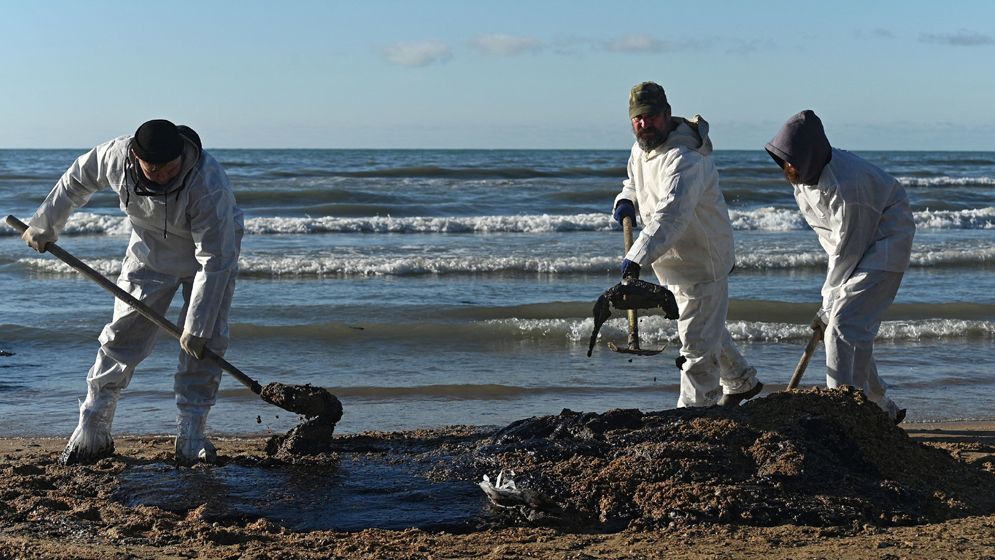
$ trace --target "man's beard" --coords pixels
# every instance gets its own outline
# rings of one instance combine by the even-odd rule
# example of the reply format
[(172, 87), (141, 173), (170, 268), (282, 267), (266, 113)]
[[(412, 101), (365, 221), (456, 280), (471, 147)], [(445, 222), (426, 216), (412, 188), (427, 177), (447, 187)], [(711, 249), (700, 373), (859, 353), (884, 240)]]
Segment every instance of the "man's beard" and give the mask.
[(797, 184), (801, 184), (801, 180), (797, 168), (785, 166), (783, 170), (785, 178), (789, 183), (793, 185)]
[(637, 143), (644, 152), (650, 152), (664, 142), (665, 138), (663, 132), (655, 128), (648, 128), (636, 135), (636, 139)]

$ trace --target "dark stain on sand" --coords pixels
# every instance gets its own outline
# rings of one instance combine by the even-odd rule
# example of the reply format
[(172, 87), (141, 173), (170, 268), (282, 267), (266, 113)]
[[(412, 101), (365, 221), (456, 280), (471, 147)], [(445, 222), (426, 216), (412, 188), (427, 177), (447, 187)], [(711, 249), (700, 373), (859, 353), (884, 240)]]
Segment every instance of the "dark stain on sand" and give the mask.
[[(154, 543), (169, 531), (224, 540), (277, 531), (348, 530), (413, 527), (464, 533), (508, 526), (546, 526), (568, 531), (609, 532), (621, 530), (688, 531), (720, 526), (784, 526), (832, 527), (837, 534), (855, 533), (870, 527), (928, 524), (995, 513), (995, 468), (991, 460), (961, 461), (940, 447), (914, 441), (857, 391), (845, 388), (782, 392), (749, 401), (738, 408), (679, 409), (650, 412), (617, 409), (601, 413), (572, 412), (525, 419), (503, 428), (456, 426), (404, 432), (374, 432), (331, 437), (328, 452), (269, 456), (246, 439), (223, 442), (219, 466), (173, 467), (168, 438), (140, 439), (131, 450), (91, 465), (58, 467), (56, 451), (27, 451), (14, 462), (0, 463), (0, 527), (25, 526), (54, 535), (112, 533), (131, 542)], [(500, 471), (514, 471), (515, 483), (531, 497), (516, 507), (492, 507), (477, 484), (486, 473), (493, 481)], [(980, 441), (970, 449), (985, 457), (995, 456), (995, 447)]]

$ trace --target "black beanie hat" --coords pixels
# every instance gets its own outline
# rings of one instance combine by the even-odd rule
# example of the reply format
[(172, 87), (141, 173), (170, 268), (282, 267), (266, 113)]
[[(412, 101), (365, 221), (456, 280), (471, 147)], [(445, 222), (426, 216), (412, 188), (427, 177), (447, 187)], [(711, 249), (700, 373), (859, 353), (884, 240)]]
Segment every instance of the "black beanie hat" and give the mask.
[(158, 119), (148, 121), (142, 124), (137, 130), (134, 137), (133, 148), (138, 158), (148, 163), (155, 164), (162, 164), (173, 160), (181, 155), (183, 147), (183, 141), (175, 125), (168, 120)]

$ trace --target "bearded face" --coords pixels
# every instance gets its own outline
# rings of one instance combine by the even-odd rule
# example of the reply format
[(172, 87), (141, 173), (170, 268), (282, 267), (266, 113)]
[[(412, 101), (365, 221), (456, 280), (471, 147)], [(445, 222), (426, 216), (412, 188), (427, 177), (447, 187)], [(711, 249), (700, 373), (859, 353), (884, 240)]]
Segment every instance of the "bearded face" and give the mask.
[(800, 184), (801, 180), (797, 169), (789, 163), (785, 162), (783, 170), (785, 178), (789, 183), (793, 185)]
[(638, 115), (632, 119), (632, 127), (637, 143), (643, 151), (650, 152), (665, 141), (669, 133), (669, 127), (670, 115), (665, 113), (650, 114)]

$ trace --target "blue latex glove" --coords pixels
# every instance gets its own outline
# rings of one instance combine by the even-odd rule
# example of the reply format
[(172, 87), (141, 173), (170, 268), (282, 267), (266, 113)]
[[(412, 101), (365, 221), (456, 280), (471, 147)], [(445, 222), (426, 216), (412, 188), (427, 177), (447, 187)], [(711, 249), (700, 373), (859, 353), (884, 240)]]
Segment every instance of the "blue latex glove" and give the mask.
[(627, 259), (623, 259), (620, 269), (622, 278), (633, 278), (638, 279), (640, 271), (640, 265), (633, 261)]
[(620, 225), (623, 225), (623, 221), (626, 216), (630, 217), (634, 226), (636, 221), (635, 208), (633, 202), (626, 199), (621, 199), (614, 208), (613, 217)]

